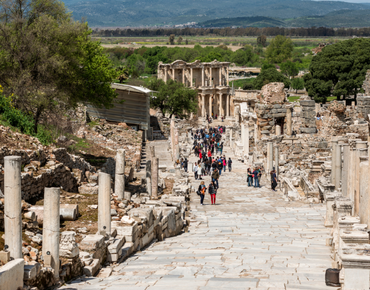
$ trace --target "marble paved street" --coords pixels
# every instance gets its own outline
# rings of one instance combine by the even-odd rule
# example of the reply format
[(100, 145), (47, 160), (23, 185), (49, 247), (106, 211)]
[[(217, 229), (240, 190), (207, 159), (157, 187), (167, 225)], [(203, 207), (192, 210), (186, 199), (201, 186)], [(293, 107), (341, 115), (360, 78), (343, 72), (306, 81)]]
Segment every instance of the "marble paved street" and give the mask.
[[(323, 205), (312, 205), (302, 202), (286, 202), (279, 192), (272, 192), (267, 186), (257, 189), (248, 187), (246, 183), (247, 166), (234, 160), (234, 167), (231, 173), (223, 173), (220, 179), (220, 189), (217, 195), (217, 205), (211, 205), (209, 195), (205, 196), (206, 205), (200, 206), (198, 196), (194, 193), (192, 197), (191, 216), (192, 221), (189, 232), (155, 244), (131, 257), (123, 263), (114, 268), (112, 276), (104, 279), (95, 278), (77, 280), (62, 289), (74, 289), (141, 290), (174, 289), (183, 290), (235, 289), (334, 289), (325, 285), (325, 270), (331, 267), (330, 250), (326, 243), (330, 230), (324, 227), (325, 210)], [(193, 181), (194, 186), (198, 186), (199, 181)], [(211, 178), (205, 177), (208, 184)]]

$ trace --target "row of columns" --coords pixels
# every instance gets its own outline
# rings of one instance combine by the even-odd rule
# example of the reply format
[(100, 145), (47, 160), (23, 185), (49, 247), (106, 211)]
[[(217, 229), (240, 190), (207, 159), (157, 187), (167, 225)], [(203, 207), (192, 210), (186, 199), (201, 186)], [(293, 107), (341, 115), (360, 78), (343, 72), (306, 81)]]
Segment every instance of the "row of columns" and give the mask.
[[(185, 81), (185, 73), (187, 69), (190, 69), (190, 85), (192, 88), (193, 84), (193, 68), (191, 67), (189, 68), (182, 68), (182, 82), (185, 86), (186, 79)], [(223, 84), (222, 83), (222, 75), (223, 75), (222, 71), (222, 67), (219, 67), (219, 81), (218, 85), (225, 85)], [(202, 67), (202, 85), (204, 88), (205, 84), (205, 67)], [(229, 75), (228, 77), (229, 70), (227, 66), (225, 73), (226, 85), (227, 87), (229, 82)], [(167, 82), (168, 78), (168, 69), (169, 68), (165, 67), (164, 71), (164, 81)], [(207, 84), (207, 86), (212, 86), (211, 82), (212, 78), (212, 67), (209, 67), (210, 83)], [(170, 73), (172, 81), (173, 80), (175, 80), (175, 68), (172, 68)]]
[(276, 143), (276, 145), (273, 144), (273, 142), (267, 142), (267, 158), (266, 171), (268, 174), (272, 171), (274, 166), (275, 166), (276, 174), (278, 177), (279, 173), (279, 164), (280, 156), (279, 147)]
[[(218, 115), (228, 117), (230, 116), (230, 100), (231, 96), (227, 94), (226, 95), (226, 109), (223, 105), (223, 93), (216, 93), (219, 95), (218, 110)], [(200, 94), (201, 98), (201, 117), (206, 117), (207, 113), (206, 106), (206, 95), (208, 94)], [(208, 115), (210, 115), (211, 117), (213, 110), (213, 106), (212, 95), (209, 95), (208, 106), (209, 104)]]
[[(4, 206), (5, 250), (8, 251), (12, 259), (23, 259), (22, 248), (22, 207), (21, 203), (22, 199), (21, 192), (21, 156), (8, 156), (4, 158), (4, 197), (5, 201)], [(54, 269), (54, 275), (57, 280), (59, 277), (59, 264), (60, 216), (60, 188), (44, 188), (44, 208), (43, 231), (43, 245), (42, 250), (45, 267), (50, 267)], [(100, 172), (98, 178), (98, 234), (106, 236), (111, 234), (111, 174)], [(119, 149), (116, 155), (115, 192), (119, 200), (126, 199), (131, 199), (131, 194), (124, 191), (125, 181), (124, 175), (125, 161), (125, 150)], [(155, 200), (158, 196), (158, 168), (159, 160), (155, 156), (154, 147), (152, 147), (151, 160), (151, 172), (150, 179), (151, 197)]]

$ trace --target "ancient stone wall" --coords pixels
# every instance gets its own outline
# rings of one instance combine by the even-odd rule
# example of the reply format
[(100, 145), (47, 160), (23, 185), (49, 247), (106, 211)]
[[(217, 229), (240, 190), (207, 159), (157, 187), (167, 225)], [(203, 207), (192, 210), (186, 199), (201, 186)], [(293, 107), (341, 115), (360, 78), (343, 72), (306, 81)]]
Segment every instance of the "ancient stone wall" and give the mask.
[(316, 121), (315, 105), (315, 101), (313, 100), (302, 100), (301, 99), (300, 104), (302, 108), (301, 115), (301, 123), (300, 132), (302, 133), (313, 134), (317, 132)]
[(284, 118), (286, 117), (287, 109), (285, 105), (283, 104), (256, 104), (255, 111), (257, 115), (257, 124), (259, 127), (261, 133), (266, 135), (271, 134), (275, 134), (275, 119), (280, 118)]

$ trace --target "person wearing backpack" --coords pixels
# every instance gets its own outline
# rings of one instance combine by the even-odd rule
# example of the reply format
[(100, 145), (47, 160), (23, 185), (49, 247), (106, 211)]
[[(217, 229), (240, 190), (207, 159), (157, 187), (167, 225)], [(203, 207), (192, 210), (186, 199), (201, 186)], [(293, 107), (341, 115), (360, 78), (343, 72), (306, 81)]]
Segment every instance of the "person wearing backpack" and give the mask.
[(254, 172), (253, 170), (254, 182), (254, 187), (260, 187), (259, 180), (259, 176), (258, 178), (259, 173), (258, 168), (255, 168)]
[(204, 201), (205, 193), (207, 189), (204, 183), (204, 181), (202, 181), (199, 186), (198, 189), (197, 193), (200, 197), (200, 204), (203, 205), (204, 205), (203, 203)]
[(216, 189), (220, 188), (219, 187), (218, 181), (219, 177), (219, 170), (218, 172), (217, 168), (215, 168), (211, 176), (212, 177), (212, 181), (214, 184)]
[(208, 188), (209, 193), (211, 197), (211, 203), (212, 205), (216, 203), (216, 193), (217, 191), (215, 187), (213, 182), (211, 182)]
[(223, 174), (222, 173), (223, 166), (221, 158), (219, 161), (218, 159), (217, 168), (219, 171), (219, 175)]

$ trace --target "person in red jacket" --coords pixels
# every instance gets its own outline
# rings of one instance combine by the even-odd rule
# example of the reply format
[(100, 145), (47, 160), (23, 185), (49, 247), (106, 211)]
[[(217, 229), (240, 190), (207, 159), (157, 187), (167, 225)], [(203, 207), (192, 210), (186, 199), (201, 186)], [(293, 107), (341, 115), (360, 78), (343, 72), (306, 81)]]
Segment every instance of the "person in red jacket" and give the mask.
[(209, 148), (207, 155), (209, 157), (213, 156), (212, 155), (211, 150)]
[(199, 151), (199, 159), (202, 160), (202, 151)]

